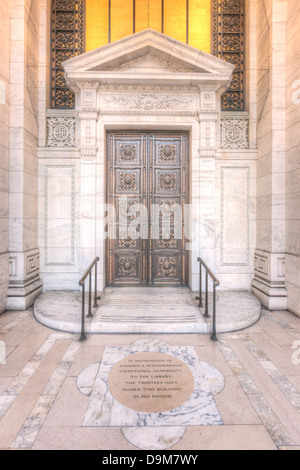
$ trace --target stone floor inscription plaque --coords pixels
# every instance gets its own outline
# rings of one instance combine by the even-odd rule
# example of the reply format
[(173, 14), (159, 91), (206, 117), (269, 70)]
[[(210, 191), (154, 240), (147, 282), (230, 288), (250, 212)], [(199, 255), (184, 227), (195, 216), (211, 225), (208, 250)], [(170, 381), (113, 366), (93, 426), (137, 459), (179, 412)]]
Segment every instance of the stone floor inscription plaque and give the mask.
[(153, 352), (141, 352), (129, 356), (123, 359), (114, 366), (110, 373), (108, 383), (111, 394), (123, 405), (136, 411), (147, 413), (158, 413), (168, 411), (177, 408), (188, 400), (193, 393), (195, 384), (193, 375), (189, 367), (183, 362), (177, 358), (168, 354)]
[(77, 377), (81, 388), (85, 384), (83, 391), (90, 399), (83, 423), (84, 427), (112, 426), (129, 427), (152, 427), (221, 425), (223, 423), (203, 368), (199, 361), (196, 350), (190, 346), (172, 346), (154, 338), (148, 338), (134, 342), (128, 346), (106, 346), (100, 364), (93, 366), (90, 371), (92, 380), (87, 381), (88, 375)]

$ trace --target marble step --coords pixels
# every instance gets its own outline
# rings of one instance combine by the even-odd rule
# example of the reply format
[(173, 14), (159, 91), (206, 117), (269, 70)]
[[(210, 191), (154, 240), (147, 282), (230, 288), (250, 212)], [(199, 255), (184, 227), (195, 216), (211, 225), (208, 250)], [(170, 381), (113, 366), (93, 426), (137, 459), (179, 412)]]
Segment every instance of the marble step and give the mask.
[[(187, 289), (177, 288), (150, 288), (151, 294), (145, 289), (130, 288), (125, 290), (120, 288), (106, 290), (101, 295), (98, 310), (93, 309), (93, 318), (85, 320), (85, 328), (87, 333), (125, 334), (146, 333), (171, 333), (179, 334), (183, 333), (204, 334), (210, 333), (212, 329), (212, 318), (206, 320), (203, 316), (203, 309), (197, 308), (196, 296)], [(81, 305), (79, 292), (65, 291), (46, 292), (37, 299), (34, 306), (34, 314), (37, 320), (44, 325), (57, 330), (79, 334), (81, 327)], [(261, 306), (259, 302), (250, 292), (230, 291), (219, 291), (217, 305), (217, 332), (237, 331), (249, 327), (260, 319)], [(212, 317), (211, 295), (209, 296), (209, 313)], [(114, 300), (117, 296), (122, 296), (122, 302)], [(156, 296), (152, 295), (156, 292)]]

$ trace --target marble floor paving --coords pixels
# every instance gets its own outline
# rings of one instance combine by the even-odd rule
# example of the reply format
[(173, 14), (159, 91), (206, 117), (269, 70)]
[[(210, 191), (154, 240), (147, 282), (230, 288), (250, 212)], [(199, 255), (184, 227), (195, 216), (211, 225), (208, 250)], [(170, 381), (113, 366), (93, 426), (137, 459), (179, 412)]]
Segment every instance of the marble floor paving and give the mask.
[[(167, 449), (173, 451), (224, 449), (245, 450), (267, 449), (274, 450), (300, 450), (300, 319), (287, 312), (271, 312), (264, 310), (260, 321), (248, 329), (234, 333), (220, 334), (218, 343), (211, 342), (209, 336), (197, 334), (140, 334), (90, 335), (85, 343), (80, 343), (76, 335), (54, 331), (36, 322), (32, 309), (23, 312), (6, 312), (0, 316), (0, 343), (6, 352), (6, 360), (0, 366), (0, 449), (24, 449), (39, 450), (80, 449), (113, 450)], [(193, 374), (195, 382), (194, 392), (187, 401), (158, 420), (155, 412), (144, 416), (115, 402), (108, 408), (101, 394), (101, 386), (106, 384), (112, 367), (125, 356), (138, 354), (142, 351), (166, 353), (185, 363)], [(203, 413), (203, 422), (199, 417), (199, 408)], [(178, 419), (178, 410), (182, 412), (182, 419)], [(193, 405), (198, 413), (193, 415)], [(207, 409), (209, 418), (204, 417)]]

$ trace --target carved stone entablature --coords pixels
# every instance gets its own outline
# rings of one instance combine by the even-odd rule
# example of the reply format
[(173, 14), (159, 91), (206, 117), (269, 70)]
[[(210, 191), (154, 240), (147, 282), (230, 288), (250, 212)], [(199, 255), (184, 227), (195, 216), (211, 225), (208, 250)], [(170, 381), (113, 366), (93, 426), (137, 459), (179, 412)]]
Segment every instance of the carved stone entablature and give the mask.
[(73, 117), (51, 116), (47, 118), (47, 147), (75, 147), (75, 118)]
[(249, 118), (244, 117), (229, 116), (225, 118), (222, 118), (221, 123), (220, 145), (221, 149), (249, 149)]
[(78, 110), (81, 123), (81, 152), (86, 148), (95, 148), (97, 143), (96, 128), (90, 122), (97, 119), (82, 114), (86, 112), (91, 113), (98, 109), (105, 121), (109, 120), (108, 116), (145, 116), (159, 116), (161, 122), (165, 116), (169, 120), (167, 125), (172, 124), (172, 117), (191, 117), (190, 121), (199, 118), (200, 136), (199, 141), (200, 155), (215, 156), (219, 143), (219, 129), (221, 102), (221, 96), (229, 88), (235, 66), (204, 52), (199, 51), (188, 45), (174, 40), (163, 34), (151, 29), (147, 29), (101, 48), (66, 61), (63, 65), (67, 84), (77, 95)]

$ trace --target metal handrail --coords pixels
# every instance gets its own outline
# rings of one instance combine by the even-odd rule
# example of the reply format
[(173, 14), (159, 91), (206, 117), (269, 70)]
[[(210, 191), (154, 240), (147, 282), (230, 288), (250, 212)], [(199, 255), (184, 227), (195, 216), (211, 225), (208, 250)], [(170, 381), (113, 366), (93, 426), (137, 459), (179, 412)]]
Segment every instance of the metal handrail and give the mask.
[(101, 299), (97, 295), (97, 264), (100, 260), (98, 256), (89, 267), (84, 274), (80, 280), (79, 284), (82, 288), (82, 310), (81, 329), (81, 333), (80, 340), (81, 342), (86, 340), (85, 330), (84, 325), (85, 327), (85, 281), (89, 275), (89, 308), (87, 318), (91, 318), (93, 316), (92, 313), (92, 271), (95, 266), (95, 282), (94, 303), (93, 308), (98, 308), (98, 304), (97, 300)]
[(216, 326), (216, 289), (220, 284), (219, 280), (216, 277), (201, 258), (196, 259), (200, 264), (200, 278), (199, 297), (196, 297), (196, 300), (199, 300), (199, 308), (203, 308), (202, 293), (203, 289), (202, 288), (202, 266), (205, 270), (205, 305), (204, 318), (210, 318), (208, 311), (208, 277), (210, 277), (213, 283), (213, 328), (211, 340), (217, 341)]

